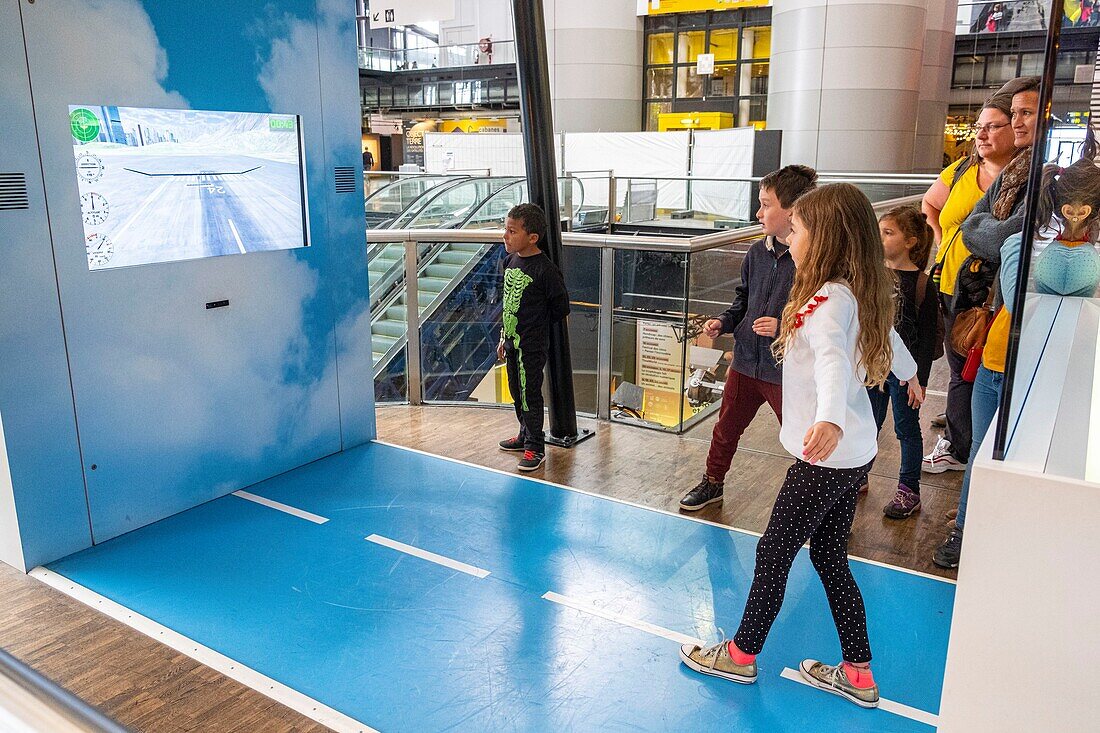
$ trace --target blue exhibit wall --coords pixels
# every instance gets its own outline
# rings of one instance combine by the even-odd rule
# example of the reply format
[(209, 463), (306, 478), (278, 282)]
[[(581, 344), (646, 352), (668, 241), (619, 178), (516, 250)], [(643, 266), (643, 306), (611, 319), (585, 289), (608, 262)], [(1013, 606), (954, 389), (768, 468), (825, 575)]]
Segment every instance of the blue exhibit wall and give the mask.
[(37, 148), (29, 82), (17, 0), (0, 0), (0, 157), (0, 174), (24, 174), (27, 187), (27, 208), (0, 209), (0, 247), (4, 252), (0, 269), (0, 414), (11, 479), (0, 477), (0, 492), (7, 494), (5, 504), (14, 507), (14, 516), (5, 512), (0, 530), (9, 541), (14, 534), (20, 540), (21, 552), (9, 550), (0, 559), (23, 570), (89, 546), (91, 538), (53, 260), (43, 184)]
[[(357, 68), (353, 7), (341, 0), (238, 1), (123, 0), (27, 2), (0, 0), (0, 59), (6, 72), (0, 83), (0, 170), (27, 174), (32, 207), (24, 212), (0, 211), (0, 235), (7, 265), (0, 269), (0, 412), (11, 470), (10, 486), (26, 568), (41, 564), (373, 438), (375, 431), (363, 210)], [(72, 104), (293, 114), (301, 117), (311, 247), (89, 271), (67, 111)], [(351, 168), (352, 190), (336, 191), (336, 168)], [(228, 299), (229, 307), (207, 311), (205, 302)]]
[(376, 438), (373, 367), (365, 235), (361, 129), (362, 123), (356, 35), (352, 6), (342, 0), (321, 0), (318, 29), (321, 96), (327, 102), (324, 108), (324, 142), (328, 158), (355, 167), (356, 190), (354, 195), (328, 196), (332, 209), (328, 219), (330, 240), (346, 244), (329, 249), (329, 262), (325, 277), (338, 314), (335, 326), (339, 375), (339, 391), (342, 443), (345, 450)]

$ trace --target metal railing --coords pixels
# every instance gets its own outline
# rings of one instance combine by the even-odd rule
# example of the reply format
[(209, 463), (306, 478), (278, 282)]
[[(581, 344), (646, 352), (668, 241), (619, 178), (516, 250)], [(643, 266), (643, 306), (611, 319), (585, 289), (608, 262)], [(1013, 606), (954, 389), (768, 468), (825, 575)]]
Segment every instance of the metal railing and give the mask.
[[(597, 417), (605, 420), (611, 417), (612, 327), (617, 314), (615, 304), (615, 256), (617, 252), (635, 251), (693, 255), (724, 247), (734, 247), (751, 243), (763, 235), (762, 226), (754, 225), (737, 229), (723, 230), (691, 237), (638, 236), (606, 234), (563, 232), (563, 245), (568, 248), (596, 249), (600, 251), (598, 316)], [(421, 246), (439, 243), (471, 243), (489, 245), (500, 242), (503, 232), (499, 230), (375, 230), (367, 231), (368, 244), (402, 243), (404, 247), (405, 300), (407, 331), (407, 402), (414, 405), (423, 404), (423, 377), (421, 369), (421, 319), (417, 284)], [(898, 205), (920, 202), (919, 195), (884, 200), (873, 205), (877, 214)], [(682, 304), (684, 315), (690, 310), (691, 291), (687, 284)], [(707, 415), (701, 414), (682, 422), (682, 431)]]
[[(751, 184), (759, 183), (761, 177), (748, 176), (719, 178), (698, 176), (618, 176), (613, 169), (595, 170), (568, 170), (561, 173), (562, 178), (580, 181), (585, 187), (585, 210), (571, 202), (568, 185), (562, 200), (567, 226), (601, 223), (607, 225), (611, 231), (626, 225), (659, 225), (666, 231), (670, 228), (717, 230), (740, 228), (753, 223), (749, 218), (752, 207), (749, 197)], [(936, 174), (892, 174), (825, 172), (818, 175), (822, 183), (843, 181), (859, 186), (873, 203), (922, 193), (938, 179)], [(376, 191), (403, 177), (438, 177), (445, 183), (447, 179), (439, 174), (379, 172), (366, 172), (366, 190)], [(632, 206), (633, 184), (644, 183), (656, 184), (647, 206)], [(735, 211), (714, 204), (731, 202), (731, 184), (740, 185), (741, 203)], [(476, 171), (451, 171), (454, 176), (475, 177)], [(634, 216), (639, 211), (650, 212), (651, 216)], [(583, 214), (585, 221), (574, 221)]]
[[(130, 733), (129, 729), (112, 720), (90, 705), (37, 672), (4, 651), (0, 649), (0, 676), (5, 693), (16, 692), (21, 699), (6, 699), (0, 696), (0, 707), (27, 726), (28, 730), (48, 730), (52, 733), (64, 733), (68, 731), (77, 731), (81, 733)], [(67, 723), (67, 727), (59, 728)]]
[(359, 68), (380, 71), (400, 71), (487, 65), (516, 64), (515, 42), (511, 40), (493, 41), (487, 46), (481, 42), (462, 44), (434, 45), (403, 49), (393, 49), (362, 47), (358, 49)]

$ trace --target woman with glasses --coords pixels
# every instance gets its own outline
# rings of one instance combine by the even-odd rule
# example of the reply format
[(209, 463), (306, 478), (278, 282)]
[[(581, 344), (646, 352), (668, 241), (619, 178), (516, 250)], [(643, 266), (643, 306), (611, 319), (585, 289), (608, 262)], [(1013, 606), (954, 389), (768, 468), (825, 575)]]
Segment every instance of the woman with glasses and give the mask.
[(947, 167), (924, 196), (922, 208), (936, 236), (937, 250), (933, 275), (939, 289), (939, 298), (945, 324), (945, 352), (951, 373), (944, 419), (940, 424), (946, 429), (931, 453), (923, 458), (922, 470), (927, 473), (941, 473), (949, 470), (964, 471), (968, 461), (971, 442), (971, 384), (962, 379), (961, 374), (966, 359), (954, 352), (950, 344), (950, 336), (957, 312), (954, 303), (959, 269), (971, 253), (959, 227), (1017, 151), (1011, 121), (1011, 94), (998, 92), (984, 104), (974, 128), (975, 136), (972, 153)]
[(1020, 253), (1028, 177), (1039, 112), (1040, 81), (1039, 77), (1024, 77), (1015, 79), (1002, 87), (1001, 93), (1012, 93), (1011, 118), (1016, 154), (961, 226), (971, 251), (986, 263), (1000, 269), (998, 281), (990, 284), (993, 294), (992, 305), (997, 314), (988, 332), (980, 366), (972, 386), (971, 412), (972, 440), (968, 465), (963, 479), (955, 522), (944, 542), (934, 551), (933, 562), (940, 567), (954, 568), (959, 566), (973, 459), (992, 422), (999, 404), (1005, 369), (1010, 322), (1009, 316), (1016, 292), (1016, 266)]

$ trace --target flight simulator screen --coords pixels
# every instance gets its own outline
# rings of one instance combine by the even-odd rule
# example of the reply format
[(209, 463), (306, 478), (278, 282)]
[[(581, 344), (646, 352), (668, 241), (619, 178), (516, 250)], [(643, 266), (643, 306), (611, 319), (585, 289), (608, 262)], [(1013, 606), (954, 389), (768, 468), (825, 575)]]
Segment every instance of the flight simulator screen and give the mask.
[(93, 105), (70, 105), (69, 113), (88, 264), (94, 270), (309, 246), (300, 118), (294, 115), (140, 108)]

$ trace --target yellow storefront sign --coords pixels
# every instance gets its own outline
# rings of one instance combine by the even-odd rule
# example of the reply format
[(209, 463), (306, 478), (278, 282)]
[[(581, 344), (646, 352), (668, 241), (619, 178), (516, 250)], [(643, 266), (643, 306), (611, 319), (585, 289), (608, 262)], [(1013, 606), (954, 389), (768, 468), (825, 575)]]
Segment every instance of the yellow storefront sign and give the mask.
[(648, 0), (648, 15), (653, 15), (707, 11), (712, 10), (726, 10), (751, 7), (765, 7), (770, 5), (770, 0)]
[(678, 131), (691, 129), (704, 130), (714, 130), (732, 128), (734, 124), (734, 117), (732, 113), (720, 112), (692, 112), (688, 113), (661, 113), (658, 117), (659, 132), (672, 131)]
[(446, 120), (442, 122), (441, 131), (445, 133), (455, 132), (470, 133), (485, 132), (498, 133), (507, 132), (507, 120), (492, 118), (472, 118), (474, 119)]

